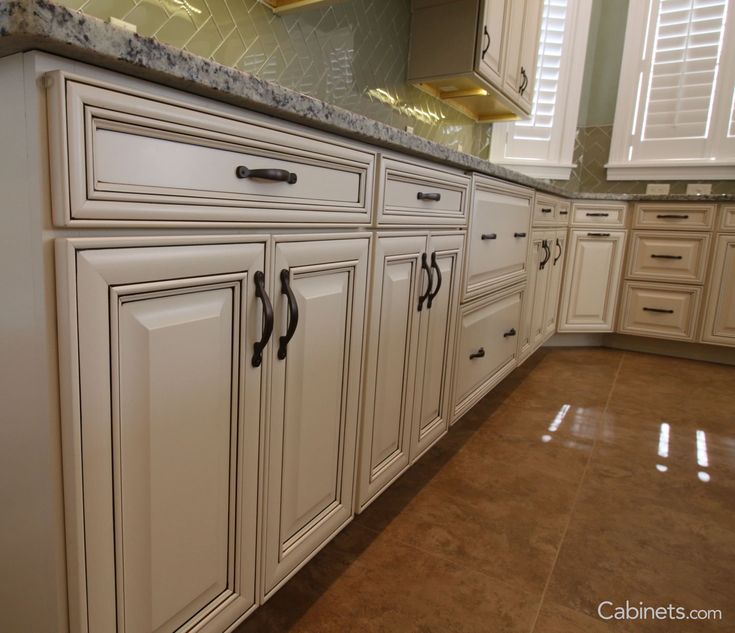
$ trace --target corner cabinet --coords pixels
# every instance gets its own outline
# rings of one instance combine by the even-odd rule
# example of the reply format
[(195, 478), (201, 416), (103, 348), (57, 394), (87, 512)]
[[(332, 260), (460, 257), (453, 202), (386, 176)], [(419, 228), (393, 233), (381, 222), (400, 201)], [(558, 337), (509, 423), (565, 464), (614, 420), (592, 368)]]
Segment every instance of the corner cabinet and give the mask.
[(537, 50), (539, 42), (543, 0), (448, 0), (441, 2), (433, 0), (413, 0), (408, 71), (408, 80), (423, 90), (441, 99), (474, 119), (484, 121), (525, 118), (530, 115), (533, 98)]
[(715, 244), (707, 305), (704, 317), (704, 328), (702, 334), (702, 342), (713, 343), (729, 346), (735, 346), (735, 234), (729, 235), (719, 235)]

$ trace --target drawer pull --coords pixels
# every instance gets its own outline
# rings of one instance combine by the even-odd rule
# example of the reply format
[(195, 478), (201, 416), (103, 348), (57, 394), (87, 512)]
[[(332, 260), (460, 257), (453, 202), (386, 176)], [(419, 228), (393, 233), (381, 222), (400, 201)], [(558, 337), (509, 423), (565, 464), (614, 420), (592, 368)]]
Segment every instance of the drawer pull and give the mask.
[(489, 233), (491, 234), (482, 234), (481, 237), (482, 240), (493, 240), (497, 239), (497, 234), (493, 233)]
[(525, 232), (515, 232), (514, 235), (515, 238), (525, 238), (527, 235), (527, 233)]
[(282, 286), (282, 294), (286, 295), (288, 303), (289, 315), (286, 335), (280, 337), (279, 342), (278, 358), (281, 360), (285, 359), (287, 355), (287, 346), (293, 337), (297, 328), (299, 316), (298, 307), (295, 297), (290, 286), (289, 269), (282, 269), (280, 275)]
[(469, 358), (472, 360), (472, 359), (479, 358), (483, 358), (485, 355), (485, 351), (483, 347), (481, 347), (477, 352), (470, 354)]
[(265, 277), (263, 271), (258, 271), (254, 274), (255, 296), (260, 299), (262, 303), (263, 315), (262, 331), (260, 340), (255, 342), (253, 346), (252, 367), (259, 367), (262, 363), (262, 353), (270, 338), (273, 330), (274, 322), (274, 317), (272, 305), (265, 289)]
[(609, 213), (605, 212), (587, 212), (585, 215), (588, 217), (609, 217)]
[(436, 272), (437, 280), (436, 286), (433, 291), (429, 294), (427, 302), (427, 308), (431, 309), (433, 301), (438, 294), (442, 284), (442, 277), (441, 272), (436, 260), (436, 252), (433, 252), (431, 256), (431, 268)]
[(651, 258), (663, 259), (676, 260), (680, 260), (684, 257), (683, 256), (677, 255), (655, 254), (651, 254)]
[(516, 336), (517, 333), (515, 329), (513, 328), (511, 328), (511, 329), (503, 334), (503, 336), (504, 338)]
[(552, 213), (552, 208), (543, 208), (542, 207), (541, 212), (545, 214)]
[(422, 253), (421, 262), (421, 266), (422, 270), (426, 272), (427, 278), (427, 288), (425, 294), (420, 296), (418, 306), (418, 311), (422, 311), (424, 302), (426, 302), (431, 294), (433, 282), (433, 278), (431, 270), (428, 265), (426, 253)]
[(675, 310), (671, 309), (665, 309), (657, 308), (643, 307), (642, 309), (645, 311), (657, 313), (668, 314), (673, 314)]
[(592, 237), (609, 237), (611, 233), (609, 233), (587, 232), (587, 236)]
[(295, 184), (297, 181), (297, 174), (286, 170), (270, 168), (268, 169), (250, 169), (245, 166), (238, 166), (236, 169), (236, 176), (241, 179), (250, 178), (254, 178), (274, 181), (279, 182), (286, 182), (289, 184)]
[(569, 212), (567, 211), (560, 211), (559, 214), (562, 215), (568, 215)]
[(658, 214), (656, 217), (659, 219), (686, 219), (690, 218), (688, 214)]
[(417, 200), (428, 200), (437, 202), (441, 200), (441, 193), (431, 193), (417, 192)]

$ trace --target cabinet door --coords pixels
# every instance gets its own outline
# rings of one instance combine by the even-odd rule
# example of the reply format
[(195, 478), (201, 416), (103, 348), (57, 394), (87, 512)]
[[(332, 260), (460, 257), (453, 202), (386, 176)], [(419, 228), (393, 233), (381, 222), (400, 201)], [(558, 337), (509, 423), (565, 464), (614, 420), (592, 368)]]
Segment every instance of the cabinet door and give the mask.
[(541, 268), (541, 263), (546, 259), (546, 251), (543, 247), (544, 232), (533, 232), (529, 255), (527, 289), (524, 294), (523, 301), (521, 323), (518, 345), (518, 356), (519, 362), (523, 362), (533, 352), (533, 330), (532, 321), (535, 301), (534, 296), (537, 283), (537, 276)]
[(485, 0), (483, 10), (482, 21), (479, 26), (480, 30), (478, 37), (478, 71), (484, 78), (497, 86), (501, 86), (502, 66), (504, 47), (503, 30), (506, 8), (506, 0)]
[(291, 241), (287, 238), (275, 241), (274, 274), (278, 279), (274, 300), (275, 324), (272, 360), (270, 415), (266, 449), (267, 469), (264, 535), (264, 592), (266, 598), (352, 519), (354, 463), (359, 404), (361, 362), (368, 256), (370, 238), (365, 236), (349, 238)]
[(69, 406), (64, 429), (65, 498), (67, 506), (72, 623), (74, 630), (103, 631), (220, 632), (244, 616), (255, 604), (257, 499), (261, 368), (252, 364), (252, 343), (260, 337), (260, 305), (255, 296), (254, 272), (264, 270), (264, 243), (234, 243), (173, 245), (173, 238), (151, 247), (126, 240), (60, 240), (57, 246), (59, 280), (61, 357), (74, 359), (72, 393), (61, 396)]
[(563, 268), (566, 249), (566, 229), (556, 231), (551, 247), (552, 251), (552, 260), (546, 265), (550, 268), (546, 301), (544, 327), (544, 341), (556, 332), (557, 320)]
[(419, 348), (412, 429), (411, 460), (414, 461), (448, 431), (450, 413), (449, 394), (451, 382), (454, 334), (459, 295), (460, 277), (464, 234), (448, 235), (432, 235), (429, 244), (430, 263), (433, 276), (432, 290), (425, 308), (421, 311)]
[(506, 33), (507, 43), (505, 51), (504, 84), (508, 95), (516, 101), (526, 112), (530, 112), (532, 104), (535, 78), (536, 56), (540, 34), (540, 27), (543, 4), (542, 0), (515, 0), (509, 3), (507, 29)]
[(541, 241), (541, 259), (536, 273), (534, 286), (531, 290), (533, 295), (530, 338), (532, 351), (538, 348), (544, 341), (546, 318), (546, 306), (554, 254), (554, 231), (546, 231), (542, 232), (534, 232)]
[(705, 314), (705, 321), (702, 340), (706, 342), (735, 346), (735, 235), (721, 235), (717, 238), (715, 255), (713, 260), (707, 308)]
[(573, 230), (570, 234), (569, 254), (565, 266), (560, 315), (559, 331), (575, 332), (612, 332), (621, 273), (622, 257), (626, 231), (599, 232), (583, 230)]
[(419, 294), (427, 291), (428, 277), (421, 265), (422, 256), (426, 256), (427, 235), (379, 235), (374, 245), (370, 316), (368, 335), (364, 406), (362, 415), (358, 497), (359, 512), (399, 475), (409, 465), (415, 368), (421, 312), (418, 311)]

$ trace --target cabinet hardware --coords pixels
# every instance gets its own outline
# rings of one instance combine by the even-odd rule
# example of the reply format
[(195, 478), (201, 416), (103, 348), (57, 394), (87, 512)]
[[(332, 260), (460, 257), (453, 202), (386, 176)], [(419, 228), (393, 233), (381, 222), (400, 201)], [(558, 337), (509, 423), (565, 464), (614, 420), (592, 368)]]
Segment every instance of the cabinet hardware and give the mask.
[(503, 334), (503, 336), (504, 338), (516, 336), (517, 332), (516, 332), (515, 328), (511, 328), (511, 329)]
[(491, 42), (491, 38), (486, 25), (484, 27), (484, 35), (486, 38), (486, 44), (482, 51), (482, 59), (484, 60), (486, 54), (489, 49)]
[(642, 309), (645, 311), (657, 313), (671, 314), (675, 313), (673, 309), (663, 309), (657, 308), (643, 307)]
[(543, 240), (541, 245), (545, 252), (545, 256), (542, 262), (540, 262), (539, 267), (540, 270), (543, 270), (551, 257), (551, 250), (548, 244), (547, 240)]
[(491, 234), (482, 234), (481, 236), (481, 240), (494, 240), (497, 238), (497, 234), (493, 233), (489, 233)]
[(422, 311), (424, 302), (427, 301), (432, 291), (433, 279), (432, 273), (428, 265), (427, 261), (427, 257), (426, 253), (422, 253), (421, 262), (421, 268), (426, 272), (427, 278), (427, 288), (425, 294), (420, 296), (418, 306), (418, 311)]
[(525, 238), (527, 235), (527, 233), (525, 232), (515, 232), (514, 235), (515, 238)]
[(295, 184), (297, 181), (297, 174), (283, 169), (276, 169), (272, 168), (264, 169), (250, 169), (245, 166), (238, 166), (236, 169), (236, 176), (241, 179), (250, 178), (254, 178), (282, 182), (286, 182), (289, 184)]
[(430, 192), (432, 193), (417, 192), (417, 200), (428, 200), (438, 202), (441, 198), (441, 193), (436, 193)]
[(258, 271), (254, 273), (255, 296), (260, 299), (262, 303), (263, 317), (261, 339), (255, 342), (253, 346), (252, 367), (259, 367), (262, 362), (262, 353), (270, 338), (273, 330), (274, 322), (274, 317), (272, 305), (265, 289), (265, 277), (263, 271)]
[(559, 214), (562, 215), (568, 215), (569, 212), (567, 211), (560, 211)]
[(677, 255), (655, 254), (651, 254), (651, 258), (665, 259), (676, 260), (680, 260), (684, 257), (683, 256)]
[(690, 215), (686, 214), (657, 214), (656, 218), (661, 219), (688, 219)]
[(289, 314), (287, 331), (285, 335), (280, 337), (279, 342), (278, 358), (282, 360), (286, 358), (287, 354), (287, 346), (293, 337), (298, 324), (299, 315), (297, 302), (290, 285), (289, 269), (282, 269), (280, 275), (282, 287), (281, 293), (286, 295), (288, 303)]
[(433, 301), (438, 294), (441, 287), (442, 281), (442, 277), (441, 272), (436, 260), (436, 252), (433, 252), (431, 256), (431, 268), (436, 271), (437, 281), (435, 289), (429, 294), (427, 302), (427, 308), (431, 309)]
[(562, 247), (559, 239), (557, 237), (556, 239), (556, 246), (558, 249), (558, 254), (555, 258), (553, 262), (553, 266), (555, 266), (562, 255)]
[(608, 237), (612, 234), (608, 233), (589, 232), (588, 231), (587, 236), (592, 237)]
[(542, 207), (541, 212), (545, 214), (552, 213), (552, 208), (543, 208)]
[(609, 217), (609, 213), (605, 212), (587, 212), (585, 215), (588, 217)]
[(520, 71), (523, 78), (519, 90), (520, 95), (523, 96), (524, 93), (528, 85), (528, 77), (525, 69), (522, 65)]
[(479, 358), (483, 358), (485, 355), (485, 351), (483, 347), (481, 347), (477, 352), (470, 354), (469, 358), (472, 359)]

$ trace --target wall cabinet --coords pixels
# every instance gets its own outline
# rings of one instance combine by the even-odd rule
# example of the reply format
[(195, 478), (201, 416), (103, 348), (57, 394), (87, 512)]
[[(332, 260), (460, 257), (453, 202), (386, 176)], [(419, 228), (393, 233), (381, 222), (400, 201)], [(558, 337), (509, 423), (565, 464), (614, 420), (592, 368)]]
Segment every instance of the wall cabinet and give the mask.
[(362, 509), (448, 430), (449, 418), (449, 392), (454, 331), (459, 294), (459, 283), (464, 235), (456, 232), (451, 234), (379, 234), (374, 246), (372, 284), (360, 457), (358, 510)]
[(444, 2), (434, 2), (430, 0), (413, 0), (408, 75), (408, 80), (477, 120), (497, 120), (529, 117), (531, 111), (543, 4), (542, 0), (450, 0)]
[(626, 234), (624, 230), (598, 230), (574, 229), (570, 231), (569, 252), (566, 260), (558, 330), (564, 332), (605, 332), (613, 330), (616, 304), (623, 260), (623, 252)]
[(704, 319), (704, 325), (702, 335), (702, 342), (714, 343), (722, 345), (735, 346), (735, 234), (717, 236), (709, 285), (709, 294)]

